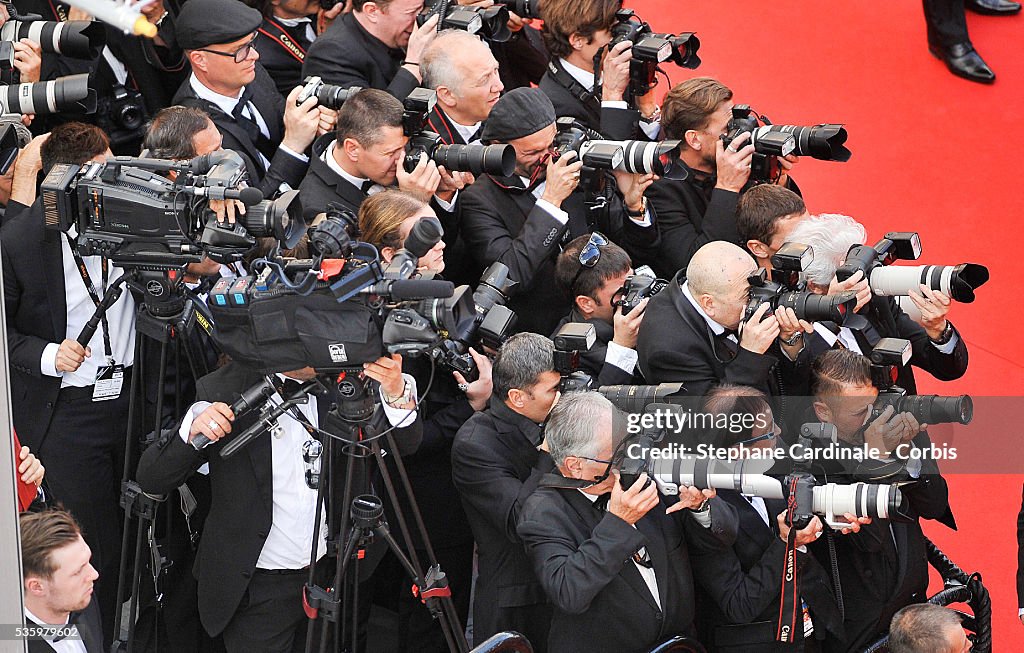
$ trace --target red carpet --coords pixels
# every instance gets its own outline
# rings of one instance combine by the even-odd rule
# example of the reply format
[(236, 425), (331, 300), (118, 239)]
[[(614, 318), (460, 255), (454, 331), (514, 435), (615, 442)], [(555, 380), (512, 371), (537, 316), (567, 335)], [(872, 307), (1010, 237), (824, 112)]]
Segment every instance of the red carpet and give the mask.
[[(992, 276), (973, 305), (956, 305), (950, 315), (968, 341), (971, 359), (969, 372), (956, 383), (938, 383), (919, 372), (921, 392), (1005, 396), (1024, 395), (1024, 340), (1010, 324), (1024, 317), (1024, 267), (1015, 235), (1024, 206), (1019, 180), (1024, 161), (1021, 112), (1024, 101), (1024, 60), (1021, 56), (1024, 16), (995, 18), (967, 14), (972, 41), (998, 76), (995, 86), (977, 85), (952, 76), (928, 51), (920, 2), (888, 3), (723, 0), (685, 3), (674, 0), (632, 0), (628, 3), (658, 31), (697, 31), (703, 64), (696, 72), (674, 68), (668, 72), (676, 83), (696, 74), (718, 77), (735, 91), (735, 102), (749, 104), (778, 124), (846, 123), (853, 157), (846, 165), (803, 159), (795, 173), (811, 212), (847, 213), (866, 225), (872, 243), (887, 231), (920, 231), (924, 263), (953, 264), (968, 261), (988, 265)], [(926, 531), (965, 571), (981, 571), (992, 593), (995, 651), (1024, 651), (1024, 627), (1017, 621), (1015, 520), (1024, 476), (962, 475), (949, 477), (951, 503), (961, 529), (956, 533), (934, 523)], [(1006, 432), (988, 436), (1010, 438), (1020, 434), (1014, 416), (1006, 416)]]

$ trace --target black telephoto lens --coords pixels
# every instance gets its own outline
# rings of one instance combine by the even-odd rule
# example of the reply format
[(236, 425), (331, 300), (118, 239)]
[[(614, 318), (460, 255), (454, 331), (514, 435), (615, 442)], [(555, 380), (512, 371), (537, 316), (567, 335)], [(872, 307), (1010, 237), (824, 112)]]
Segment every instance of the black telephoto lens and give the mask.
[(796, 314), (797, 318), (810, 322), (821, 321), (831, 321), (838, 325), (842, 325), (848, 315), (852, 313), (856, 303), (856, 292), (846, 292), (835, 295), (818, 295), (810, 292), (790, 291), (781, 294), (778, 299), (778, 306), (792, 308)]
[(897, 412), (908, 412), (912, 414), (923, 424), (957, 423), (967, 425), (973, 420), (973, 401), (969, 395), (953, 396), (920, 395), (902, 397), (897, 408)]
[(416, 222), (404, 242), (403, 247), (418, 258), (428, 253), (442, 238), (444, 232), (440, 221), (434, 217), (423, 217)]
[(449, 171), (458, 171), (469, 172), (475, 175), (486, 174), (501, 176), (510, 176), (515, 170), (515, 152), (512, 146), (504, 144), (498, 145), (488, 145), (472, 144), (466, 145), (454, 144), (438, 146), (434, 153), (433, 159), (438, 165), (442, 165)]
[(642, 413), (647, 406), (652, 403), (671, 404), (682, 404), (686, 397), (686, 391), (682, 383), (663, 383), (658, 385), (619, 385), (601, 386), (597, 390), (619, 409), (628, 413)]
[(847, 139), (847, 132), (842, 124), (821, 124), (807, 127), (788, 125), (772, 125), (769, 130), (792, 133), (796, 141), (796, 148), (793, 153), (800, 156), (809, 156), (821, 160), (844, 162), (848, 161), (853, 153), (843, 145)]
[(522, 18), (528, 18), (537, 19), (541, 18), (539, 4), (539, 0), (505, 0), (503, 4), (505, 5), (510, 13), (513, 13)]

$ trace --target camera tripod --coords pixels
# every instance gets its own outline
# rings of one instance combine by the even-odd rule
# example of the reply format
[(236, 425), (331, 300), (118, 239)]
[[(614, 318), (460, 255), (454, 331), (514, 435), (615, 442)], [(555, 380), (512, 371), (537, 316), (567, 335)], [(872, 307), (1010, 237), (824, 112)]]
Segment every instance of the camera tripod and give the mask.
[[(131, 479), (134, 470), (135, 440), (144, 437), (148, 420), (145, 381), (149, 364), (145, 344), (147, 340), (160, 344), (157, 366), (157, 392), (152, 417), (152, 432), (158, 437), (164, 425), (164, 406), (169, 357), (174, 356), (174, 415), (180, 415), (184, 409), (182, 363), (186, 362), (195, 380), (208, 372), (207, 360), (195, 349), (191, 339), (197, 323), (206, 329), (211, 322), (202, 313), (198, 300), (186, 296), (178, 285), (178, 268), (155, 266), (148, 269), (131, 268), (113, 284), (79, 338), (79, 342), (88, 342), (103, 313), (121, 292), (112, 292), (123, 282), (142, 293), (143, 301), (137, 309), (133, 372), (129, 392), (128, 426), (120, 502), (124, 512), (117, 596), (117, 610), (114, 620), (115, 636), (111, 649), (111, 653), (131, 653), (135, 646), (136, 623), (139, 615), (139, 596), (147, 541), (152, 556), (149, 562), (158, 614), (162, 605), (160, 577), (165, 567), (155, 539), (154, 528), (159, 507), (167, 497), (147, 494)], [(131, 594), (127, 633), (122, 633), (122, 608), (129, 581)], [(129, 561), (129, 543), (133, 529), (135, 534), (133, 557)]]
[[(340, 399), (327, 416), (321, 432), (326, 435), (326, 472), (321, 474), (318, 489), (316, 515), (327, 505), (328, 554), (338, 557), (331, 586), (325, 588), (316, 584), (317, 545), (320, 534), (319, 519), (314, 528), (308, 580), (304, 592), (304, 605), (309, 621), (305, 653), (312, 653), (317, 621), (321, 622), (318, 651), (326, 653), (330, 641), (350, 643), (349, 653), (356, 653), (359, 645), (359, 603), (360, 561), (375, 538), (384, 542), (414, 581), (414, 591), (441, 626), (450, 651), (466, 653), (468, 646), (452, 601), (445, 574), (438, 565), (406, 473), (392, 429), (381, 430), (382, 417), (369, 382), (365, 377), (343, 374), (338, 381)], [(396, 490), (381, 447), (383, 438), (398, 473), (430, 565), (425, 575), (404, 515), (399, 507)], [(375, 466), (393, 506), (406, 553), (392, 535), (383, 516), (383, 502), (372, 491), (370, 476)], [(334, 471), (342, 455), (345, 462), (345, 476), (340, 505), (336, 505), (339, 479)]]

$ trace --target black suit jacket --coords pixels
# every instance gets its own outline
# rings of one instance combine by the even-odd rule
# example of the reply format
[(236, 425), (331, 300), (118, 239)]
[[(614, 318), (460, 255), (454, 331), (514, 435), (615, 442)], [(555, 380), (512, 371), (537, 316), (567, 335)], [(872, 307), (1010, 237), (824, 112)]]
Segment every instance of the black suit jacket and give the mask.
[(713, 338), (711, 328), (684, 295), (681, 288), (682, 274), (677, 274), (665, 289), (649, 301), (638, 339), (639, 368), (648, 383), (683, 382), (689, 395), (695, 397), (704, 396), (711, 387), (723, 382), (756, 387), (769, 392), (771, 369), (780, 359), (772, 355), (753, 353), (733, 343), (722, 343)]
[(452, 474), (477, 544), (479, 570), (473, 604), (474, 638), (480, 642), (495, 633), (509, 629), (522, 631), (535, 646), (543, 643), (547, 633), (545, 598), (516, 532), (516, 524), (524, 502), (533, 490), (539, 477), (530, 482), (532, 470), (540, 459), (541, 430), (538, 425), (511, 410), (497, 396), (492, 396), (488, 410), (474, 414), (457, 433), (452, 449)]
[(321, 135), (313, 144), (308, 172), (299, 185), (304, 218), (308, 222), (319, 213), (324, 212), (330, 203), (339, 204), (357, 215), (360, 205), (367, 198), (367, 194), (336, 173), (320, 157), (332, 146), (336, 139), (335, 133)]
[[(548, 644), (549, 651), (586, 653), (646, 651), (659, 642), (677, 634), (693, 635), (695, 597), (689, 557), (689, 547), (721, 550), (720, 538), (735, 538), (735, 516), (719, 501), (719, 510), (712, 509), (712, 528), (703, 528), (688, 514), (680, 516), (682, 523), (664, 511), (667, 504), (658, 505), (637, 522), (635, 529), (617, 516), (599, 510), (579, 490), (547, 486), (554, 474), (546, 478), (524, 505), (517, 528), (539, 580), (554, 607)], [(646, 548), (655, 569), (660, 602), (660, 608), (630, 557), (642, 546)]]
[[(273, 80), (280, 94), (285, 97), (297, 86), (301, 85), (303, 80), (302, 71), (303, 62), (312, 42), (307, 37), (306, 23), (300, 23), (294, 26), (285, 25), (272, 16), (264, 17), (262, 25), (258, 28), (256, 48), (260, 56), (259, 61)], [(312, 17), (315, 28), (316, 15)]]
[(575, 82), (560, 66), (558, 60), (553, 58), (548, 62), (546, 71), (540, 81), (539, 86), (551, 101), (558, 117), (572, 117), (589, 128), (599, 132), (610, 140), (647, 140), (646, 136), (639, 128), (639, 112), (633, 109), (603, 107), (599, 98), (595, 97), (576, 82), (573, 86), (580, 94), (576, 94), (565, 85), (570, 81)]
[[(717, 495), (736, 510), (739, 523), (738, 537), (729, 551), (696, 552), (691, 556), (695, 576), (703, 597), (698, 622), (701, 626), (701, 638), (710, 651), (724, 653), (801, 652), (805, 649), (801, 637), (794, 643), (786, 644), (775, 641), (775, 629), (778, 621), (781, 583), (786, 547), (773, 527), (769, 527), (749, 502), (735, 491), (720, 490)], [(811, 554), (797, 552), (796, 565), (800, 596), (807, 602), (814, 622), (816, 637), (823, 638), (826, 630), (842, 637), (842, 619), (832, 593), (827, 573)], [(773, 525), (776, 516), (785, 510), (785, 502), (778, 500), (765, 500), (767, 510)]]
[(462, 231), (468, 248), (481, 271), (495, 261), (500, 261), (509, 267), (509, 277), (519, 282), (510, 292), (509, 306), (518, 316), (516, 330), (546, 334), (552, 332), (560, 317), (551, 308), (568, 304), (568, 300), (554, 282), (555, 262), (563, 244), (594, 229), (600, 231), (629, 252), (635, 261), (644, 260), (650, 250), (656, 247), (658, 238), (657, 217), (649, 228), (639, 227), (625, 216), (621, 201), (616, 197), (611, 201), (606, 223), (589, 224), (582, 192), (573, 193), (560, 207), (569, 215), (564, 226), (540, 206), (532, 193), (521, 187), (519, 178), (496, 178), (485, 174), (460, 195), (459, 210)]
[(594, 325), (595, 331), (595, 343), (589, 351), (580, 353), (580, 360), (579, 369), (591, 375), (598, 386), (639, 383), (643, 381), (635, 371), (631, 374), (616, 366), (606, 362), (607, 348), (614, 336), (614, 326), (605, 321), (598, 319), (585, 320), (574, 307), (569, 315), (562, 319), (552, 333), (551, 338), (564, 325), (571, 322), (583, 322)]
[(532, 26), (525, 26), (521, 31), (513, 33), (508, 41), (500, 43), (496, 42), (489, 42), (492, 53), (499, 64), (499, 74), (506, 91), (538, 84), (546, 70), (549, 55), (540, 31)]
[[(182, 440), (175, 427), (166, 431), (142, 455), (137, 472), (137, 480), (145, 491), (164, 495), (177, 487), (204, 463), (209, 463), (212, 501), (193, 571), (198, 581), (198, 604), (202, 622), (207, 632), (214, 636), (222, 632), (236, 611), (244, 595), (269, 532), (273, 516), (271, 443), (268, 435), (261, 434), (234, 456), (224, 460), (219, 454), (225, 439), (198, 451)], [(198, 380), (197, 399), (231, 404), (245, 390), (258, 383), (263, 376), (253, 370), (232, 363)], [(421, 422), (418, 417), (410, 426), (396, 430), (396, 441), (403, 453), (414, 451), (422, 438)], [(233, 433), (237, 435), (254, 423), (259, 411), (252, 411), (239, 417), (233, 425)], [(330, 399), (321, 396), (317, 399), (321, 427)], [(338, 460), (334, 469), (344, 469), (342, 461)], [(339, 494), (346, 483), (336, 483)], [(335, 509), (341, 501), (334, 501)]]
[[(86, 648), (87, 653), (104, 653), (103, 635), (98, 604), (95, 599), (84, 610), (71, 614), (69, 623), (77, 626), (78, 632)], [(46, 641), (39, 639), (29, 639), (28, 644), (28, 653), (52, 653), (56, 650)], [(40, 625), (26, 617), (26, 624)]]
[(376, 88), (387, 91), (399, 99), (403, 99), (420, 84), (413, 74), (401, 67), (405, 54), (402, 50), (389, 48), (377, 38), (369, 34), (356, 20), (356, 12), (341, 15), (309, 48), (303, 67), (303, 76), (320, 76), (325, 82), (344, 87)]
[(22, 442), (34, 451), (38, 451), (50, 422), (61, 383), (61, 377), (44, 376), (41, 372), (41, 355), (47, 344), (63, 342), (67, 331), (66, 319), (65, 286), (60, 239), (65, 237), (61, 232), (44, 228), (40, 199), (30, 207), (5, 223), (0, 231), (0, 249), (2, 253), (5, 311), (11, 374), (11, 394), (14, 424)]
[[(259, 188), (267, 199), (275, 195), (283, 182), (297, 189), (307, 169), (307, 163), (279, 148), (264, 154), (270, 162), (269, 168), (263, 167), (258, 146), (240, 124), (231, 116), (212, 103), (198, 97), (190, 85), (190, 80), (186, 79), (179, 88), (173, 99), (174, 104), (195, 107), (207, 112), (223, 137), (223, 148), (237, 151), (246, 163), (250, 185)], [(266, 123), (270, 133), (269, 142), (276, 146), (280, 144), (284, 134), (283, 116), (284, 112), (284, 100), (278, 92), (273, 81), (262, 66), (257, 63), (255, 80), (251, 83), (254, 91), (252, 102)]]

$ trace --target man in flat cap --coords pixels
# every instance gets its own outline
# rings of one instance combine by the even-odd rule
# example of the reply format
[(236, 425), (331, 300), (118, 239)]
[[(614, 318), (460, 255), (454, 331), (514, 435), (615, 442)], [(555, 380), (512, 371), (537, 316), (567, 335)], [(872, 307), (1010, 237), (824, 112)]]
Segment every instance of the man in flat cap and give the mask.
[(236, 0), (191, 0), (181, 9), (176, 26), (176, 37), (191, 63), (192, 75), (177, 91), (173, 103), (199, 108), (207, 112), (223, 136), (223, 147), (237, 151), (246, 160), (250, 185), (260, 188), (267, 197), (298, 186), (309, 166), (306, 151), (316, 136), (332, 129), (336, 113), (318, 106), (315, 98), (308, 98), (300, 106), (295, 103), (301, 87), (295, 89), (283, 100), (272, 79), (258, 62), (259, 54), (253, 45), (257, 30), (263, 20), (260, 12)]
[[(580, 184), (583, 164), (572, 150), (559, 156), (552, 149), (556, 133), (556, 116), (551, 102), (539, 88), (517, 88), (504, 95), (493, 107), (480, 136), (485, 143), (507, 143), (516, 150), (516, 169), (511, 177), (483, 175), (461, 195), (461, 228), (468, 248), (481, 268), (499, 260), (510, 268), (510, 277), (519, 282), (512, 290), (509, 307), (518, 314), (517, 330), (550, 334), (558, 323), (558, 312), (550, 309), (567, 303), (554, 282), (555, 261), (564, 244), (581, 235), (595, 230), (624, 247), (635, 261), (644, 262), (659, 238), (652, 211), (647, 208), (643, 195), (655, 176), (613, 172), (615, 184), (609, 184), (606, 210), (588, 211)], [(609, 176), (606, 171), (596, 170), (594, 176)]]

